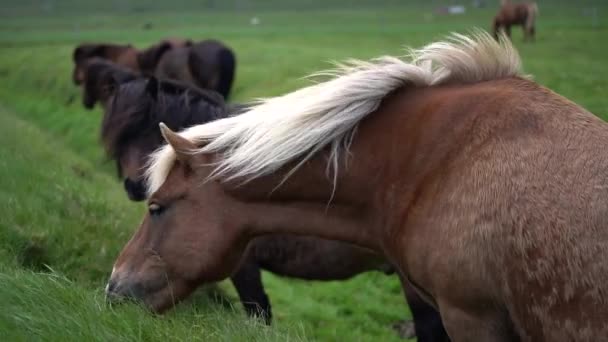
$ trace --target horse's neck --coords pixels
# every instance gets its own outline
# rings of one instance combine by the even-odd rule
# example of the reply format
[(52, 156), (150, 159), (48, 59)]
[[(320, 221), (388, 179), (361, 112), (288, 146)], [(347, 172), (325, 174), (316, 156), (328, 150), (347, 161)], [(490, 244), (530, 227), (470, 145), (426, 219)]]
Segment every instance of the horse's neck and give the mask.
[(242, 202), (246, 211), (252, 234), (287, 233), (310, 235), (348, 242), (378, 250), (398, 239), (405, 229), (405, 219), (416, 200), (444, 176), (451, 158), (456, 155), (473, 139), (468, 134), (477, 112), (472, 109), (479, 97), (486, 94), (477, 90), (476, 85), (437, 89), (410, 89), (395, 93), (383, 103), (379, 109), (360, 124), (349, 153), (343, 153), (334, 192), (332, 177), (326, 175), (327, 155), (322, 153), (308, 162), (282, 184), (283, 177), (290, 169), (289, 165), (279, 172), (252, 181), (240, 187), (227, 184), (228, 193)]

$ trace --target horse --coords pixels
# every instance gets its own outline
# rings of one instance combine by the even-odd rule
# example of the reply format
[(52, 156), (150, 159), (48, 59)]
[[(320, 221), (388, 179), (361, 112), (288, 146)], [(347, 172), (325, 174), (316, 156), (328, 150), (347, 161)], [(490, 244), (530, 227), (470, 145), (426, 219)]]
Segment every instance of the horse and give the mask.
[(105, 43), (87, 43), (78, 45), (74, 50), (72, 55), (74, 64), (74, 69), (72, 73), (72, 79), (75, 85), (81, 85), (84, 81), (84, 70), (87, 64), (90, 59), (104, 59), (128, 69), (138, 74), (149, 70), (149, 60), (156, 50), (158, 46), (169, 48), (176, 48), (193, 45), (191, 41), (178, 38), (168, 38), (145, 50), (141, 51), (130, 44), (125, 45)]
[(82, 101), (85, 108), (92, 109), (98, 101), (105, 110), (111, 98), (114, 90), (110, 88), (115, 84), (133, 80), (138, 76), (131, 71), (105, 59), (95, 57), (87, 60), (84, 64), (82, 75), (82, 90), (83, 94)]
[(232, 50), (222, 43), (216, 40), (205, 40), (195, 43), (188, 41), (182, 46), (177, 46), (168, 41), (162, 42), (142, 52), (138, 57), (139, 63), (143, 68), (145, 74), (152, 74), (159, 78), (178, 80), (200, 88), (215, 90), (227, 99), (231, 89), (236, 67), (236, 59)]
[(493, 27), (494, 37), (498, 40), (498, 34), (501, 29), (504, 30), (507, 36), (511, 37), (511, 25), (521, 25), (524, 32), (524, 40), (535, 40), (535, 22), (538, 15), (538, 7), (535, 2), (511, 3), (510, 0), (502, 0), (500, 9), (493, 20)]
[(130, 44), (125, 45), (102, 43), (92, 43), (90, 44), (79, 44), (74, 50), (72, 55), (74, 64), (74, 68), (72, 74), (72, 79), (75, 85), (81, 85), (84, 81), (84, 70), (89, 59), (94, 58), (100, 58), (108, 60), (135, 72), (139, 72), (139, 67), (137, 59), (139, 52), (137, 49)]
[(161, 131), (168, 144), (154, 154), (147, 174), (148, 208), (139, 227), (116, 260), (106, 291), (109, 298), (126, 297), (137, 299), (153, 310), (162, 311), (188, 295), (201, 283), (223, 280), (235, 270), (252, 238), (272, 234), (302, 234), (352, 243), (381, 253), (416, 291), (438, 310), (449, 337), (455, 341), (599, 341), (608, 339), (608, 226), (608, 125), (587, 110), (529, 79), (521, 70), (520, 56), (505, 35), (498, 42), (489, 34), (481, 31), (468, 36), (457, 35), (412, 51), (409, 60), (389, 56), (371, 61), (354, 61), (326, 74), (331, 79), (276, 97), (266, 99), (239, 116), (218, 120), (176, 133), (161, 124)]
[(220, 95), (211, 91), (190, 87), (185, 84), (169, 80), (159, 80), (154, 77), (137, 77), (132, 79), (124, 79), (110, 78), (106, 80), (110, 83), (101, 87), (111, 90), (110, 101), (104, 113), (101, 126), (100, 137), (108, 158), (116, 162), (118, 176), (123, 178), (124, 187), (130, 199), (134, 201), (143, 201), (146, 197), (145, 186), (143, 182), (143, 171), (147, 158), (163, 141), (157, 128), (160, 120), (176, 130), (197, 123), (207, 122), (221, 117), (225, 117), (228, 109)]
[[(220, 96), (210, 97), (208, 92), (171, 81), (159, 81), (152, 77), (127, 80), (106, 87), (113, 90), (112, 101), (104, 113), (101, 136), (108, 158), (115, 160), (118, 172), (124, 179), (124, 186), (130, 200), (143, 200), (145, 196), (141, 170), (145, 168), (145, 157), (162, 145), (163, 139), (157, 126), (162, 121), (172, 129), (177, 130), (236, 114), (245, 110), (248, 106), (224, 107)], [(255, 238), (249, 245), (248, 251), (238, 269), (230, 277), (248, 316), (259, 316), (269, 325), (272, 317), (271, 305), (261, 280), (261, 268), (280, 276), (309, 280), (345, 280), (363, 272), (378, 271), (388, 274), (393, 273), (393, 268), (383, 257), (369, 250), (346, 243), (307, 236), (277, 235)], [(414, 320), (414, 329), (420, 341), (445, 341), (447, 337), (437, 312), (419, 298), (413, 291), (409, 290), (406, 295)]]

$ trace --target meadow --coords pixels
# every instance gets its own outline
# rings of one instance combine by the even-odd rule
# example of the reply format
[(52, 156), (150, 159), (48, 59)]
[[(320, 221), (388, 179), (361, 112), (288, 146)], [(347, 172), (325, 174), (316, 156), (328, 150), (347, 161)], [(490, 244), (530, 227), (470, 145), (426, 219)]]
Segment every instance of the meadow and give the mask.
[[(331, 62), (345, 59), (405, 54), (404, 46), (421, 46), (454, 31), (464, 33), (475, 27), (488, 28), (497, 4), (478, 9), (469, 7), (466, 14), (454, 16), (439, 15), (434, 11), (443, 1), (413, 1), (403, 4), (397, 1), (348, 1), (344, 0), (288, 2), (270, 1), (175, 1), (170, 4), (153, 1), (142, 2), (54, 1), (8, 1), (0, 4), (0, 338), (7, 341), (108, 340), (132, 341), (177, 340), (259, 341), (280, 340), (370, 340), (400, 341), (390, 324), (410, 316), (397, 279), (378, 273), (363, 274), (345, 282), (309, 282), (280, 278), (265, 272), (264, 283), (272, 302), (275, 319), (272, 328), (246, 318), (229, 281), (203, 288), (192, 298), (160, 318), (133, 304), (109, 307), (102, 292), (116, 256), (136, 228), (145, 208), (128, 200), (111, 164), (106, 161), (98, 140), (101, 110), (86, 111), (81, 105), (80, 90), (71, 83), (71, 52), (79, 42), (96, 41), (130, 43), (142, 48), (165, 37), (216, 38), (231, 46), (238, 57), (237, 74), (231, 101), (237, 102), (281, 94), (308, 84), (305, 75), (331, 67)], [(575, 1), (540, 1), (537, 42), (523, 44), (521, 30), (514, 28), (514, 41), (522, 56), (524, 68), (535, 80), (608, 120), (607, 69), (608, 3), (598, 0)], [(253, 16), (260, 24), (251, 25)]]

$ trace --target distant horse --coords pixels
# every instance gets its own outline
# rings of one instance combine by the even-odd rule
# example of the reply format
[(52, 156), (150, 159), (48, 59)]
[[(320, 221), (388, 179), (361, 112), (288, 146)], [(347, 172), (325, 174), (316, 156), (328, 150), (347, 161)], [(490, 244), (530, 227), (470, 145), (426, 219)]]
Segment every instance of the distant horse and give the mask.
[[(129, 69), (135, 73), (146, 73), (151, 69), (153, 70), (158, 62), (157, 58), (170, 49), (191, 46), (192, 41), (178, 38), (168, 38), (145, 50), (141, 51), (129, 44), (125, 45), (102, 43), (81, 44), (74, 49), (73, 54), (74, 68), (72, 77), (75, 84), (80, 86), (84, 81), (84, 69), (87, 63), (91, 59), (103, 59)], [(150, 63), (155, 63), (151, 67)]]
[(520, 75), (520, 58), (506, 37), (498, 42), (485, 32), (471, 38), (459, 35), (412, 52), (411, 62), (392, 57), (345, 65), (341, 71), (328, 73), (330, 80), (261, 102), (241, 115), (195, 126), (178, 134), (161, 125), (167, 145), (154, 154), (149, 172), (148, 210), (139, 228), (117, 259), (106, 290), (109, 297), (135, 297), (154, 310), (163, 311), (192, 292), (201, 283), (223, 280), (237, 268), (250, 240), (269, 234), (304, 234), (353, 243), (385, 255), (403, 277), (439, 311), (448, 334), (455, 341), (608, 341), (608, 156), (608, 124), (581, 107)]
[(100, 102), (104, 110), (114, 90), (109, 88), (116, 83), (121, 83), (132, 80), (136, 78), (136, 74), (129, 70), (102, 58), (94, 57), (86, 61), (83, 68), (82, 79), (83, 85), (82, 89), (83, 93), (83, 104), (85, 108), (92, 109), (97, 102)]
[(124, 45), (101, 43), (97, 43), (93, 44), (82, 44), (76, 47), (73, 52), (73, 56), (74, 68), (72, 74), (73, 82), (77, 85), (84, 83), (84, 71), (88, 61), (93, 58), (99, 58), (104, 59), (131, 70), (135, 72), (139, 72), (139, 67), (137, 59), (139, 52), (136, 48), (129, 44), (128, 45)]
[(494, 18), (493, 23), (493, 29), (494, 37), (498, 40), (498, 34), (500, 30), (504, 30), (507, 36), (511, 37), (511, 26), (516, 25), (522, 25), (524, 32), (524, 40), (533, 40), (535, 37), (535, 22), (538, 15), (538, 5), (534, 2), (517, 3), (515, 4), (510, 2), (510, 0), (501, 0), (501, 7), (498, 13)]
[[(141, 200), (145, 199), (144, 186), (141, 180), (146, 157), (160, 146), (163, 140), (157, 125), (162, 121), (175, 130), (210, 121), (244, 110), (244, 106), (225, 108), (219, 95), (213, 97), (211, 93), (188, 87), (174, 82), (158, 81), (154, 78), (147, 79), (140, 78), (106, 87), (114, 90), (112, 103), (105, 112), (101, 134), (102, 140), (109, 157), (116, 161), (118, 172), (124, 179), (125, 188), (131, 200)], [(265, 269), (278, 275), (311, 280), (343, 280), (367, 271), (392, 272), (392, 268), (383, 257), (367, 249), (341, 242), (309, 237), (282, 234), (256, 238), (250, 243), (246, 255), (237, 271), (230, 277), (248, 314), (263, 317), (268, 324), (271, 319), (271, 306), (261, 281), (260, 269)], [(446, 341), (446, 335), (437, 312), (419, 299), (417, 295), (411, 291), (405, 294), (412, 311), (420, 341)]]
[(232, 50), (219, 41), (213, 40), (206, 40), (196, 43), (188, 41), (183, 46), (179, 46), (169, 41), (162, 42), (142, 52), (138, 58), (139, 64), (145, 74), (153, 75), (162, 79), (172, 79), (187, 83), (201, 88), (214, 90), (221, 94), (224, 98), (228, 98), (234, 77), (236, 65), (236, 59)]

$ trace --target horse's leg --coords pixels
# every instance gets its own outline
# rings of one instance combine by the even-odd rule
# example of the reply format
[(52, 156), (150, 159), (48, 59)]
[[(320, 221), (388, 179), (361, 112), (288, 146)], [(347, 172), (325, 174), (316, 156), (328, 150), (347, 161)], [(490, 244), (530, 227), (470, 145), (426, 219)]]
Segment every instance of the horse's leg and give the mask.
[(531, 26), (530, 29), (530, 39), (531, 41), (535, 41), (535, 26)]
[(270, 325), (272, 316), (270, 302), (266, 293), (265, 293), (261, 278), (261, 270), (253, 258), (247, 256), (244, 261), (236, 272), (231, 278), (234, 285), (247, 314), (251, 317), (253, 316), (262, 317), (266, 324)]
[(423, 300), (410, 286), (406, 286), (405, 291), (406, 297), (413, 317), (416, 336), (418, 342), (429, 342), (448, 341), (450, 340), (444, 327), (439, 314), (434, 308)]
[(493, 22), (493, 35), (496, 40), (498, 40), (498, 34), (501, 26), (497, 19), (495, 18)]
[(411, 312), (414, 323), (415, 334), (418, 342), (429, 342), (450, 341), (442, 322), (440, 314), (420, 296), (412, 286), (405, 280), (401, 279), (406, 299)]
[(524, 36), (523, 40), (526, 42), (530, 40), (530, 28), (525, 24), (523, 25), (522, 25)]

